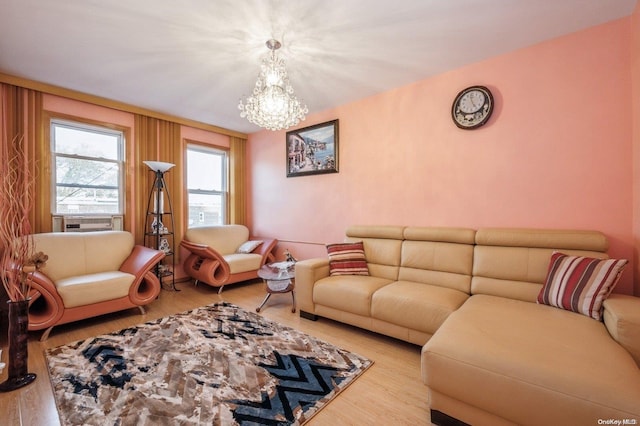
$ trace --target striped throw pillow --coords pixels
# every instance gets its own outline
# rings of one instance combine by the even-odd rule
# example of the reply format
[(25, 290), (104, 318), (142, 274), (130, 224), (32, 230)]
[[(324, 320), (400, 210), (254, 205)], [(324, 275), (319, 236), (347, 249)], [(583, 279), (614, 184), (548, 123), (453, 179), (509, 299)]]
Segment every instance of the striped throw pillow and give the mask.
[(330, 276), (345, 275), (369, 275), (369, 273), (364, 251), (364, 247), (362, 242), (356, 242), (354, 243), (347, 243), (327, 244), (327, 251), (329, 258)]
[(537, 298), (538, 303), (553, 306), (582, 314), (598, 320), (602, 319), (602, 304), (609, 295), (619, 280), (622, 272), (628, 262), (626, 259), (600, 259), (576, 256), (571, 256), (558, 252), (554, 252), (551, 257), (546, 281)]

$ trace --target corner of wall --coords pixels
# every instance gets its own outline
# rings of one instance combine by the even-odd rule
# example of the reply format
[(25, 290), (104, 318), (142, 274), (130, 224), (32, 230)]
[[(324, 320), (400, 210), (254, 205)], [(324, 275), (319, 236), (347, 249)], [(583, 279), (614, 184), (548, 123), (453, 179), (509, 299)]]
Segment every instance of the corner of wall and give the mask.
[(633, 199), (633, 211), (632, 216), (633, 222), (632, 226), (634, 250), (633, 251), (633, 262), (634, 268), (633, 272), (634, 292), (634, 296), (640, 296), (640, 2), (638, 2), (631, 18), (631, 103), (632, 119), (633, 173), (632, 177)]

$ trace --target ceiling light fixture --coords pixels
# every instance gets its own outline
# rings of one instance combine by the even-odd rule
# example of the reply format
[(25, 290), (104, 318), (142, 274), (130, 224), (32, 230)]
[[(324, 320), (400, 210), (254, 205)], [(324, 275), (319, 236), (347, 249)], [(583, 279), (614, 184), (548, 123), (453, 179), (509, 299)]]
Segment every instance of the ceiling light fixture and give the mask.
[(246, 97), (244, 101), (241, 99), (239, 104), (240, 116), (257, 125), (273, 131), (289, 128), (304, 120), (308, 110), (307, 106), (300, 103), (294, 94), (293, 88), (289, 82), (283, 59), (276, 56), (276, 50), (281, 47), (281, 43), (273, 39), (266, 41), (266, 45), (272, 52), (262, 60), (261, 71), (254, 88), (252, 96)]

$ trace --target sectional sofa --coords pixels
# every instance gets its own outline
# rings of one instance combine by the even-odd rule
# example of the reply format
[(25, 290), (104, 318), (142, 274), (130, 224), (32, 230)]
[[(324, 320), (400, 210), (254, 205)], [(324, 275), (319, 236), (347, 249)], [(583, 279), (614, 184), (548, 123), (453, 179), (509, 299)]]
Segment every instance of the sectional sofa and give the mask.
[[(458, 424), (462, 422), (475, 425), (524, 424), (596, 425), (611, 420), (640, 423), (640, 298), (612, 293), (601, 307), (581, 313), (551, 305), (540, 291), (556, 281), (560, 273), (550, 267), (552, 258), (561, 264), (577, 259), (607, 259), (608, 242), (604, 235), (595, 231), (490, 228), (482, 229), (386, 226), (353, 226), (346, 230), (346, 243), (362, 243), (366, 265), (363, 276), (359, 260), (334, 269), (334, 263), (349, 250), (330, 257), (304, 260), (296, 263), (296, 290), (302, 317), (313, 319), (322, 316), (421, 345), (423, 379), (427, 386), (432, 423), (441, 424)], [(624, 263), (609, 261), (607, 265), (617, 264), (619, 272)], [(601, 265), (604, 261), (593, 260), (590, 264)], [(616, 277), (612, 274), (608, 283), (613, 285)]]

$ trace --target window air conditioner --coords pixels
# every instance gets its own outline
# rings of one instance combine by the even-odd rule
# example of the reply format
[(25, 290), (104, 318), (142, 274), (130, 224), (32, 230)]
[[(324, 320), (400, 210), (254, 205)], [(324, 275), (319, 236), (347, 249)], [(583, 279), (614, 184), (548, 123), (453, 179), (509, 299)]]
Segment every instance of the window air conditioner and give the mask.
[(123, 220), (123, 216), (53, 216), (52, 220), (54, 232), (82, 232), (97, 231), (122, 230)]

